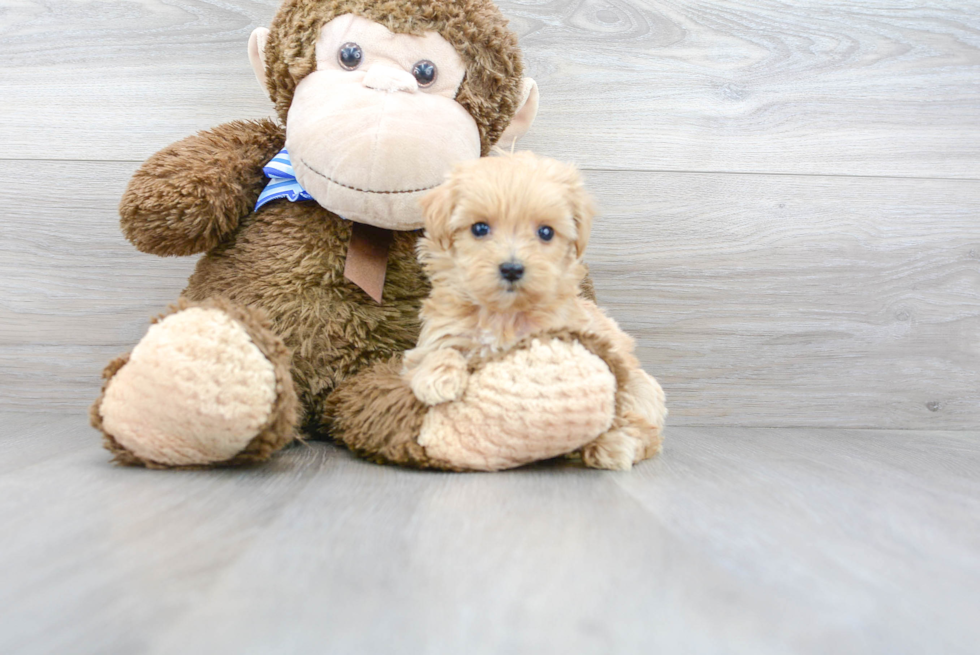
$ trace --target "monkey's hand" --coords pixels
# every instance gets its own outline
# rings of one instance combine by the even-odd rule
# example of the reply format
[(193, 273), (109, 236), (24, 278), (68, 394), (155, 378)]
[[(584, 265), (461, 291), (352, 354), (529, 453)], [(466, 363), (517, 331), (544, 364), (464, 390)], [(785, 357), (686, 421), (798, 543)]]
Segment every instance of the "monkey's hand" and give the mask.
[(167, 147), (150, 157), (132, 177), (120, 203), (121, 226), (125, 236), (141, 251), (164, 256), (185, 256), (209, 250), (236, 229), (241, 219), (250, 213), (267, 181), (261, 169), (284, 147), (284, 130), (270, 119), (258, 121), (235, 121), (191, 136)]
[(415, 369), (410, 374), (410, 385), (415, 396), (426, 405), (436, 405), (459, 399), (465, 391), (469, 375), (465, 358), (456, 350), (450, 347), (429, 352)]

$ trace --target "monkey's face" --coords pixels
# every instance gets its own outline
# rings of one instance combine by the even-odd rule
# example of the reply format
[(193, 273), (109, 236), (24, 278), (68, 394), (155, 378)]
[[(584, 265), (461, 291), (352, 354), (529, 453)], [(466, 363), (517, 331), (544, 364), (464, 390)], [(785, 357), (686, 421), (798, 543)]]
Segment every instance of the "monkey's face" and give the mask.
[(464, 63), (450, 42), (432, 31), (420, 36), (393, 33), (380, 24), (349, 13), (334, 19), (323, 27), (316, 45), (317, 69), (299, 81), (287, 117), (286, 143), (297, 179), (319, 204), (347, 219), (395, 230), (417, 229), (423, 224), (418, 198), (441, 183), (454, 163), (480, 157), (480, 134), (474, 118), (454, 99), (467, 70)]

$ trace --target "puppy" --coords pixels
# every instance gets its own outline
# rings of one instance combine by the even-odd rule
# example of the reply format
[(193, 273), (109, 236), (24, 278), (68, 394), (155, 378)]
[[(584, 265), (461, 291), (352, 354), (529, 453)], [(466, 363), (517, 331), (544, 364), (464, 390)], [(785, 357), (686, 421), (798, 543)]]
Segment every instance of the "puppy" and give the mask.
[(583, 463), (597, 468), (624, 469), (659, 452), (665, 411), (663, 391), (654, 379), (642, 371), (634, 354), (634, 341), (594, 304), (579, 294), (586, 271), (582, 259), (589, 237), (595, 207), (574, 166), (522, 152), (478, 159), (458, 165), (443, 184), (421, 199), (427, 232), (418, 244), (419, 256), (431, 280), (432, 290), (421, 311), (422, 327), (417, 347), (405, 353), (403, 374), (419, 401), (433, 405), (460, 399), (467, 385), (469, 358), (507, 350), (525, 337), (563, 328), (603, 336), (630, 369), (628, 383), (618, 391), (617, 415), (610, 429), (582, 450)]

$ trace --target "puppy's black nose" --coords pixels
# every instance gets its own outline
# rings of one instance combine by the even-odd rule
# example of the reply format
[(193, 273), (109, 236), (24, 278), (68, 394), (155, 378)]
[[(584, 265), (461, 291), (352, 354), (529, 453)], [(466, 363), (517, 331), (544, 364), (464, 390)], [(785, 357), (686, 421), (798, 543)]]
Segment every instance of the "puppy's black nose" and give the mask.
[(511, 261), (500, 264), (499, 268), (501, 277), (509, 282), (515, 282), (523, 276), (525, 268), (522, 264), (518, 262)]

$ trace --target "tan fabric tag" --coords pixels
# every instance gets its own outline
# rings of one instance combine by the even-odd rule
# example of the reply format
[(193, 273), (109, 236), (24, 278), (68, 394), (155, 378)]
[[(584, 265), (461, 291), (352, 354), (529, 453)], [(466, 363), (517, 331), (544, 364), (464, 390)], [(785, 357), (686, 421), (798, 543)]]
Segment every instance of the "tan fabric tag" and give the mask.
[(352, 221), (352, 231), (346, 259), (344, 276), (365, 291), (373, 299), (381, 305), (389, 250), (393, 237), (392, 231)]

